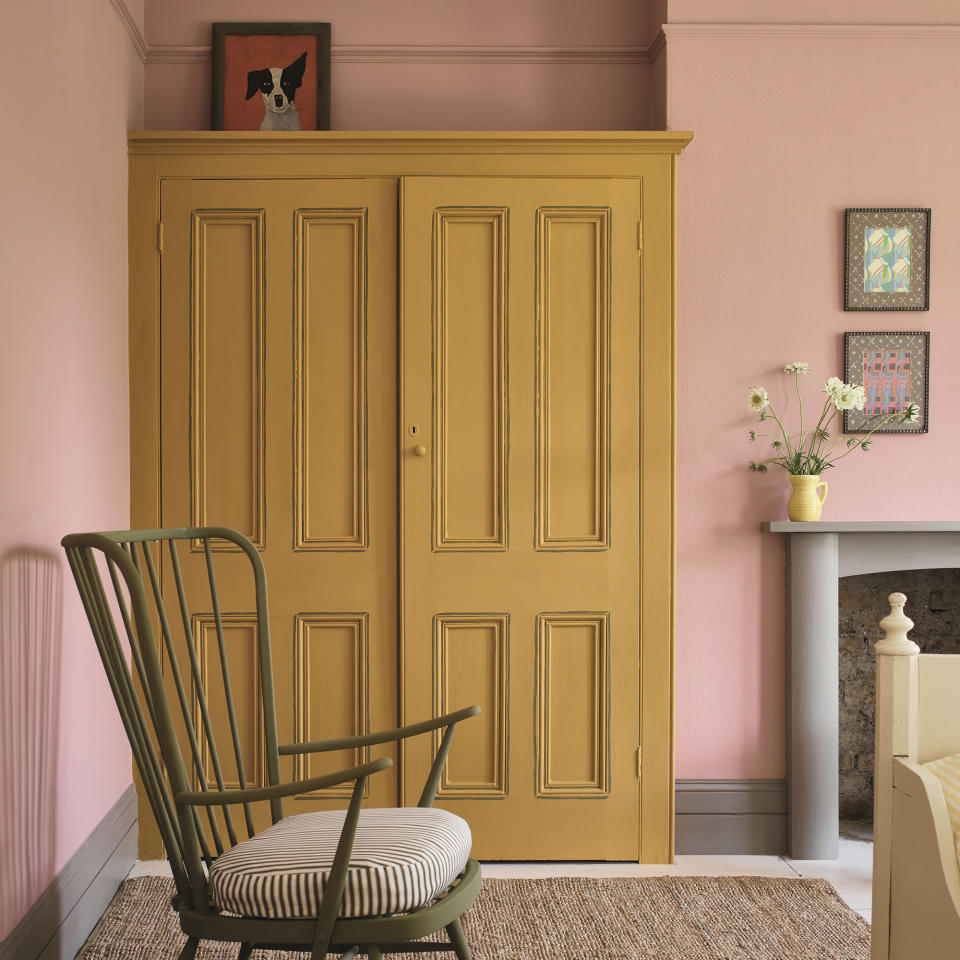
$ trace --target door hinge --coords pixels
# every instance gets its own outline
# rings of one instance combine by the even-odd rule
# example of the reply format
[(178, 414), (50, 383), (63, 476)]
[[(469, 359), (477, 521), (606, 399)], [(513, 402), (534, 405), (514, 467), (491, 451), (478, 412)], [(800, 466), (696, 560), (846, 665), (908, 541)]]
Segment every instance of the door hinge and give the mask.
[(163, 222), (158, 222), (157, 229), (157, 248), (158, 252), (162, 254), (163, 250), (164, 232)]
[(636, 773), (638, 780), (641, 776), (641, 762), (642, 750), (639, 745), (636, 750)]

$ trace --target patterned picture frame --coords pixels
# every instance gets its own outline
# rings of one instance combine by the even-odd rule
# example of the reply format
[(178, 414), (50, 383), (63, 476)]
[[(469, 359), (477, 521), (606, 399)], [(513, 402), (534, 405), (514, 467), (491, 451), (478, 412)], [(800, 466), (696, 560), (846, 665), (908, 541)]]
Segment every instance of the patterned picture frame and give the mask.
[(893, 421), (880, 427), (876, 433), (924, 434), (929, 432), (929, 357), (930, 333), (921, 331), (906, 332), (845, 332), (844, 337), (844, 356), (845, 380), (856, 385), (863, 385), (867, 394), (867, 405), (863, 411), (850, 410), (844, 412), (844, 433), (859, 434), (870, 432), (878, 416), (901, 409), (912, 400), (920, 405), (920, 418), (916, 424), (903, 424)]
[(929, 309), (929, 253), (931, 208), (848, 208), (846, 212), (844, 309), (850, 311), (924, 311)]

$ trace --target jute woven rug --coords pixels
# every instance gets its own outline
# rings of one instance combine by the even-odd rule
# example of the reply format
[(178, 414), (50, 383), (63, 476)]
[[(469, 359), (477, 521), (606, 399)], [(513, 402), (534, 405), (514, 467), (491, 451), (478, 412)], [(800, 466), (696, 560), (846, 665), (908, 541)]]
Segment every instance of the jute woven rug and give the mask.
[[(822, 880), (749, 877), (660, 877), (631, 879), (570, 878), (485, 881), (480, 898), (464, 918), (464, 928), (476, 960), (590, 960), (596, 958), (659, 960), (869, 960), (868, 924), (842, 901), (831, 885)], [(184, 940), (168, 900), (174, 889), (167, 878), (148, 877), (126, 881), (80, 954), (77, 960), (175, 960)], [(236, 945), (202, 943), (197, 960), (236, 958)], [(276, 960), (303, 955), (255, 951), (253, 960)], [(431, 954), (448, 960), (453, 954)]]

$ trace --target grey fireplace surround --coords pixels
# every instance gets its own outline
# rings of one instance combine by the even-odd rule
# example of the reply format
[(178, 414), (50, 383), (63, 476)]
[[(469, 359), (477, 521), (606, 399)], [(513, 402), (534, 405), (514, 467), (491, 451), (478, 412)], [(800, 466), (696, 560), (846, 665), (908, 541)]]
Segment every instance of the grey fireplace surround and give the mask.
[[(960, 521), (874, 521), (800, 522), (781, 521), (763, 523), (764, 531), (786, 536), (788, 680), (787, 737), (789, 853), (793, 859), (837, 859), (838, 853), (839, 788), (838, 783), (838, 581), (840, 577), (889, 571), (960, 567)], [(916, 638), (922, 649), (923, 637)]]

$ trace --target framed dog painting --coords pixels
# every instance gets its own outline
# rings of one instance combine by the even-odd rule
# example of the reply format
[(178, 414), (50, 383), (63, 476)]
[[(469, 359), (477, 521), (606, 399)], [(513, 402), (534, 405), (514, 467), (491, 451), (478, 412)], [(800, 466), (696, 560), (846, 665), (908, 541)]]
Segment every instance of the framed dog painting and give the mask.
[(273, 131), (330, 130), (330, 23), (213, 23), (212, 28), (212, 129), (217, 130), (252, 130)]

